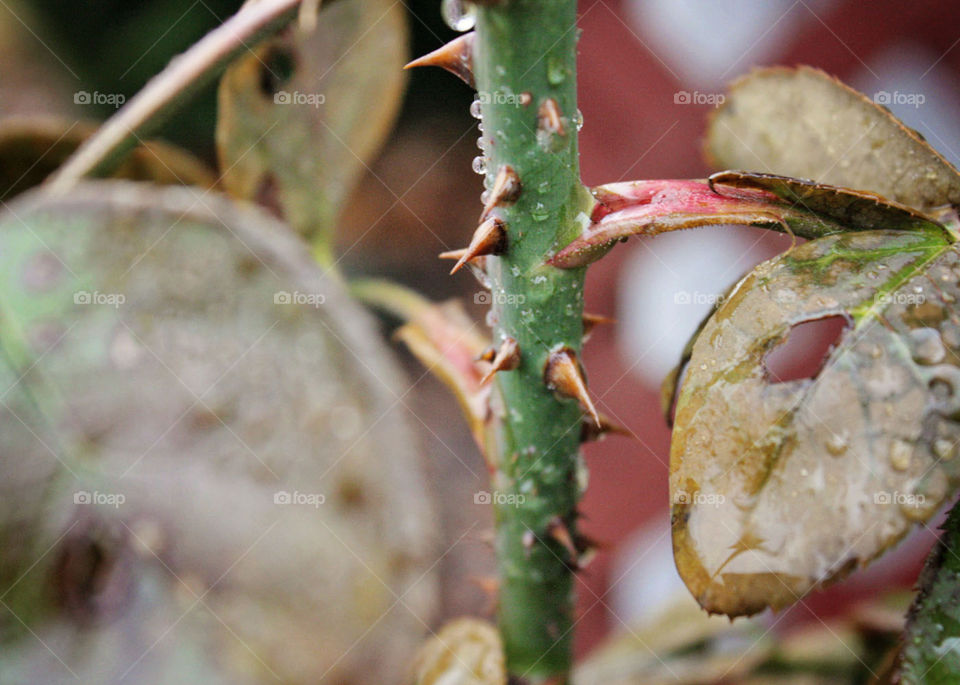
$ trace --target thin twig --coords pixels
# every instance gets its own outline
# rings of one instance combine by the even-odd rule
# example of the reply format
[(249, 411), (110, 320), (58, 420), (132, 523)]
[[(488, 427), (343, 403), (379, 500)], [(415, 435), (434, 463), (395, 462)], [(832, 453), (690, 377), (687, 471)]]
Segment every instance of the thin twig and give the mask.
[(294, 19), (302, 0), (261, 0), (244, 6), (238, 13), (208, 34), (185, 53), (174, 58), (164, 70), (148, 82), (146, 86), (84, 143), (47, 182), (46, 187), (52, 192), (66, 191), (85, 176), (102, 174), (140, 139), (157, 127), (165, 117), (189, 100), (190, 96), (218, 76), (234, 58)]

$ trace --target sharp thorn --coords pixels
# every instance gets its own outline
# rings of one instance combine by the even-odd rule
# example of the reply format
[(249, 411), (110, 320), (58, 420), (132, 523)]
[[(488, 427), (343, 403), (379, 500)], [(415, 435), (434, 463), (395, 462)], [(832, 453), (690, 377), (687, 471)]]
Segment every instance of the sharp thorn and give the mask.
[(600, 422), (596, 423), (589, 417), (585, 418), (581, 426), (581, 442), (590, 442), (599, 440), (611, 433), (629, 436), (634, 435), (624, 426), (616, 422), (604, 414), (599, 414)]
[(569, 529), (563, 520), (558, 516), (554, 516), (547, 525), (547, 535), (565, 548), (568, 553), (573, 564), (577, 565), (580, 556), (580, 552)]
[(471, 87), (475, 87), (473, 72), (473, 46), (475, 33), (471, 31), (456, 38), (438, 49), (408, 63), (404, 68), (407, 69), (416, 67), (431, 66), (440, 67), (457, 76)]
[(501, 344), (494, 357), (490, 362), (491, 367), (481, 380), (479, 384), (484, 385), (492, 378), (494, 374), (500, 371), (507, 371), (515, 369), (520, 365), (520, 352), (517, 341), (511, 337), (506, 337)]
[(489, 217), (491, 211), (497, 206), (508, 204), (516, 201), (520, 194), (522, 188), (519, 176), (510, 164), (500, 166), (487, 200), (479, 219), (481, 223)]
[(601, 315), (584, 312), (582, 317), (583, 321), (583, 341), (588, 340), (595, 327), (598, 325), (610, 324), (617, 323), (615, 319)]
[(558, 104), (554, 98), (548, 98), (541, 103), (538, 112), (538, 128), (549, 133), (557, 134), (562, 136), (566, 134), (562, 116)]
[(463, 252), (450, 273), (454, 274), (468, 262), (473, 259), (481, 256), (502, 254), (506, 246), (506, 231), (503, 223), (499, 218), (491, 217), (482, 223), (476, 230), (469, 245)]
[(589, 395), (583, 371), (578, 361), (576, 352), (568, 346), (561, 346), (550, 352), (544, 371), (544, 381), (548, 389), (552, 390), (565, 397), (576, 399), (584, 410), (590, 414), (596, 424), (600, 425), (601, 419)]

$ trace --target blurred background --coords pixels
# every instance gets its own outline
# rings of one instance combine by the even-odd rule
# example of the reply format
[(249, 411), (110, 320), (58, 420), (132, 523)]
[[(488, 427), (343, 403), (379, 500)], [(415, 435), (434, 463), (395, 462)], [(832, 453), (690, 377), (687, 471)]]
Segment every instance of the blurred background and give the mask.
[[(955, 164), (960, 163), (960, 4), (840, 0), (588, 0), (580, 4), (580, 107), (586, 122), (581, 133), (582, 176), (588, 185), (643, 178), (702, 177), (711, 171), (700, 153), (706, 118), (721, 99), (727, 83), (757, 66), (808, 64), (825, 69), (892, 110)], [(621, 245), (589, 273), (587, 310), (617, 318), (618, 324), (597, 329), (586, 348), (585, 360), (599, 408), (628, 427), (636, 439), (614, 438), (585, 447), (591, 482), (583, 507), (585, 532), (601, 543), (601, 552), (579, 581), (578, 653), (585, 654), (605, 636), (641, 619), (682, 587), (672, 565), (667, 484), (669, 431), (659, 409), (659, 386), (691, 333), (719, 295), (747, 269), (788, 246), (789, 240), (750, 229), (713, 227)], [(479, 132), (468, 111), (473, 95), (468, 87), (440, 70), (411, 72), (402, 115), (385, 148), (355, 190), (339, 230), (339, 254), (348, 273), (390, 277), (436, 299), (462, 297), (479, 320), (485, 309), (473, 301), (478, 287), (466, 274), (451, 278), (436, 253), (465, 245), (480, 207), (481, 179), (470, 171)], [(170, 60), (239, 8), (240, 0), (81, 0), (77, 2), (0, 0), (0, 116), (52, 113), (95, 122), (111, 115), (117, 102), (78, 102), (77, 92), (122, 94), (128, 99)], [(411, 380), (410, 423), (419, 430), (430, 481), (441, 502), (443, 617), (490, 611), (482, 579), (492, 573), (492, 556), (480, 531), (491, 526), (489, 507), (473, 503), (472, 493), (486, 488), (486, 469), (446, 391), (397, 347)], [(843, 605), (890, 585), (910, 586), (934, 537), (935, 522), (919, 530), (881, 563), (828, 592), (812, 595), (775, 619), (783, 627), (841, 612)], [(184, 146), (213, 163), (214, 86), (166, 125), (160, 137)], [(412, 56), (431, 51), (456, 35), (441, 21), (438, 0), (407, 0)], [(800, 347), (815, 347), (815, 331)]]

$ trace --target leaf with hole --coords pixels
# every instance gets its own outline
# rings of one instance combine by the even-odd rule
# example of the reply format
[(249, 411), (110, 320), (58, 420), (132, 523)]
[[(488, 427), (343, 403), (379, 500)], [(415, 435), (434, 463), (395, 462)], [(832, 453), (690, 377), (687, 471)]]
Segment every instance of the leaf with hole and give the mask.
[(217, 146), (225, 188), (235, 197), (256, 201), (282, 217), (302, 235), (313, 241), (319, 258), (330, 263), (331, 235), (348, 195), (382, 143), (399, 108), (405, 77), (402, 68), (406, 60), (407, 42), (406, 11), (403, 5), (385, 0), (341, 0), (322, 7), (313, 28), (295, 24), (231, 66), (220, 83)]
[[(787, 606), (808, 592), (863, 566), (901, 539), (915, 523), (925, 521), (953, 494), (960, 472), (954, 456), (960, 436), (960, 320), (954, 303), (960, 294), (960, 260), (954, 242), (938, 227), (923, 230), (850, 232), (818, 238), (763, 264), (738, 283), (704, 326), (693, 344), (677, 400), (670, 475), (674, 546), (677, 565), (690, 591), (707, 610), (736, 616)], [(845, 328), (813, 377), (777, 378), (769, 370), (770, 354), (804, 323), (839, 318), (846, 320)]]

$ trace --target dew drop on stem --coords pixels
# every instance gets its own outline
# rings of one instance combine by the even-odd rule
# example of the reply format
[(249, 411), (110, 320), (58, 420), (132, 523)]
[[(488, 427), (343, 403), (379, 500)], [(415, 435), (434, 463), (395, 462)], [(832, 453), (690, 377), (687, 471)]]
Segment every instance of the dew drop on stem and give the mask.
[(446, 24), (452, 29), (459, 32), (463, 32), (468, 31), (474, 28), (476, 21), (476, 16), (475, 7), (470, 3), (459, 0), (442, 0), (441, 5), (441, 13)]

